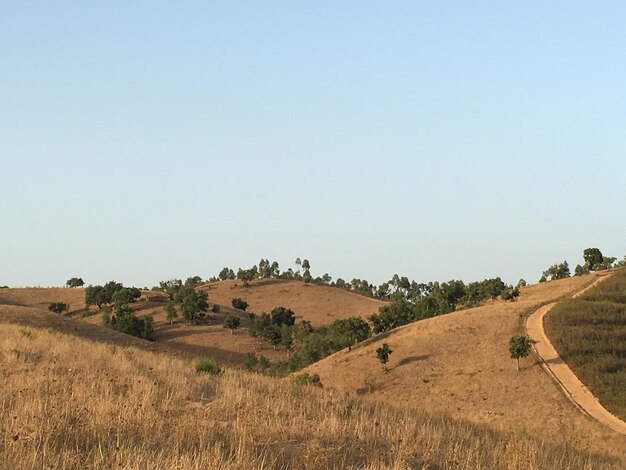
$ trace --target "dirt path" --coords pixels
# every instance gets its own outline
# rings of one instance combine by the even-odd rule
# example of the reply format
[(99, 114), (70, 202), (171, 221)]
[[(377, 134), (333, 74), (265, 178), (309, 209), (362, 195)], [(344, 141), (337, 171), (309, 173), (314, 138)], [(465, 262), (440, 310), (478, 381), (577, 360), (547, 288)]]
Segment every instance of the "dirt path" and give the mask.
[[(551, 303), (540, 308), (527, 318), (526, 325), (527, 334), (535, 341), (534, 348), (542, 362), (542, 367), (557, 383), (571, 401), (584, 413), (615, 431), (626, 435), (626, 423), (612, 414), (602, 406), (598, 400), (592, 393), (578, 378), (561, 358), (545, 333), (543, 321), (546, 314), (554, 307), (555, 303)], [(589, 286), (575, 294), (574, 298), (579, 296), (608, 277), (604, 275)]]

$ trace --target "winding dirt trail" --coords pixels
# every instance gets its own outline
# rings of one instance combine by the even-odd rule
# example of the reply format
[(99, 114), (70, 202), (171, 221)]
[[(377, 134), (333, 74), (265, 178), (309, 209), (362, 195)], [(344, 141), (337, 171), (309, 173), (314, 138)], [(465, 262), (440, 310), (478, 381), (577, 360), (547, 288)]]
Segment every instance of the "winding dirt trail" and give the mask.
[[(626, 435), (626, 423), (612, 414), (602, 406), (598, 400), (592, 393), (577, 377), (559, 355), (545, 333), (543, 320), (546, 314), (554, 307), (555, 303), (551, 303), (536, 310), (526, 321), (526, 329), (528, 336), (535, 341), (534, 348), (541, 361), (543, 368), (555, 381), (567, 396), (581, 411), (602, 424), (619, 433)], [(594, 287), (608, 277), (611, 273), (605, 273), (589, 286), (576, 293), (573, 298), (578, 297), (588, 290)]]

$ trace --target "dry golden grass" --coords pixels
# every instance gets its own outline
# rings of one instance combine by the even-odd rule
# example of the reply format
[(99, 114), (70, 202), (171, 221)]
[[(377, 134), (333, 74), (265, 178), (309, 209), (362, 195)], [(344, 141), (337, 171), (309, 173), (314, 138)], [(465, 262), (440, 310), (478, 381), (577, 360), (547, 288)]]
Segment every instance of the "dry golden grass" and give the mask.
[(249, 287), (243, 287), (241, 281), (224, 281), (207, 284), (200, 288), (208, 292), (210, 302), (230, 307), (232, 299), (239, 297), (247, 301), (250, 307), (246, 310), (259, 314), (265, 312), (269, 313), (274, 307), (281, 306), (292, 309), (295, 313), (297, 321), (303, 319), (311, 322), (314, 327), (328, 324), (337, 319), (353, 316), (364, 318), (378, 312), (379, 308), (388, 303), (379, 300), (333, 287), (293, 280), (267, 279), (259, 279), (251, 282)]
[(421, 469), (589, 469), (622, 468), (617, 460), (583, 453), (570, 446), (544, 445), (523, 434), (501, 435), (484, 427), (439, 416), (434, 418), (418, 411), (365, 404), (350, 394), (297, 386), (290, 383), (230, 370), (219, 377), (195, 374), (192, 363), (166, 355), (96, 343), (50, 331), (0, 324), (0, 468), (17, 470), (29, 468), (74, 469), (97, 468), (146, 469), (320, 469), (325, 468), (396, 469), (414, 468)]
[[(626, 451), (626, 439), (583, 415), (571, 404), (543, 370), (534, 353), (522, 361), (522, 371), (518, 373), (508, 353), (508, 341), (513, 334), (520, 332), (521, 319), (540, 306), (576, 292), (594, 281), (595, 276), (590, 275), (534, 285), (523, 289), (518, 301), (512, 303), (500, 301), (411, 324), (375, 337), (348, 351), (344, 350), (308, 367), (305, 371), (319, 374), (323, 383), (339, 390), (362, 393), (367, 401), (402, 403), (415, 409), (444, 414), (486, 425), (493, 429), (527, 433), (552, 442), (569, 442), (577, 446), (623, 456)], [(393, 349), (388, 366), (390, 371), (386, 374), (377, 360), (375, 350), (386, 342)]]
[[(209, 312), (207, 320), (198, 325), (188, 326), (180, 318), (172, 325), (166, 320), (164, 312), (165, 302), (142, 301), (132, 304), (138, 315), (151, 315), (154, 320), (154, 340), (171, 350), (188, 355), (198, 355), (207, 354), (227, 363), (242, 365), (246, 358), (246, 353), (262, 354), (272, 360), (287, 360), (287, 352), (280, 348), (276, 350), (249, 337), (247, 328), (250, 323), (246, 313), (232, 308), (231, 300), (239, 296), (249, 302), (249, 312), (270, 312), (276, 305), (291, 308), (296, 314), (298, 320), (306, 319), (316, 326), (328, 324), (337, 319), (352, 316), (366, 317), (376, 312), (385, 302), (335, 288), (291, 280), (259, 279), (251, 282), (249, 288), (243, 288), (240, 281), (223, 281), (204, 285), (200, 288), (209, 292), (209, 304), (219, 304), (222, 310), (217, 314)], [(58, 301), (70, 304), (72, 312), (84, 308), (84, 289), (52, 288), (29, 288), (25, 289), (0, 289), (0, 320), (23, 323), (28, 326), (47, 326), (52, 320), (60, 331), (71, 332), (72, 328), (88, 337), (109, 339), (107, 334), (94, 329), (85, 332), (85, 327), (50, 317), (47, 311), (49, 303)], [(241, 328), (232, 335), (222, 326), (225, 313), (237, 314), (241, 320)], [(101, 313), (83, 318), (77, 318), (93, 325), (102, 325)], [(158, 294), (154, 293), (144, 293), (142, 300)]]

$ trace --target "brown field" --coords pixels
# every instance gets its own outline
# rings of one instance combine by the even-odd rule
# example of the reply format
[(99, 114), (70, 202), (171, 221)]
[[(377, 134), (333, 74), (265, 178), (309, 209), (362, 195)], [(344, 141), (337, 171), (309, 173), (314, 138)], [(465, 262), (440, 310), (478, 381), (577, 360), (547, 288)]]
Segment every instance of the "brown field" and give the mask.
[(568, 441), (562, 446), (538, 442), (527, 433), (500, 434), (486, 427), (416, 410), (368, 403), (351, 394), (294, 385), (288, 380), (278, 380), (229, 369), (218, 377), (196, 374), (190, 361), (168, 355), (98, 343), (48, 330), (0, 324), (0, 469), (94, 469), (99, 468), (148, 469), (409, 469), (620, 469), (624, 463), (613, 458), (579, 451), (577, 441)]
[[(366, 317), (377, 312), (384, 302), (340, 289), (295, 281), (268, 279), (251, 281), (249, 288), (242, 287), (240, 281), (223, 281), (202, 286), (209, 294), (209, 304), (219, 304), (222, 310), (216, 314), (209, 312), (207, 319), (197, 325), (187, 325), (180, 318), (172, 325), (165, 319), (164, 308), (167, 303), (147, 300), (158, 294), (145, 291), (141, 300), (133, 305), (138, 315), (151, 315), (154, 320), (154, 342), (182, 354), (190, 356), (211, 355), (220, 361), (241, 365), (245, 360), (247, 352), (262, 354), (272, 360), (288, 358), (286, 352), (258, 342), (248, 335), (249, 320), (246, 312), (233, 309), (231, 303), (232, 298), (241, 297), (249, 303), (248, 312), (270, 312), (276, 305), (291, 308), (296, 314), (297, 320), (309, 320), (315, 327), (330, 323), (336, 319), (351, 316)], [(101, 325), (102, 317), (99, 313), (83, 318), (77, 312), (84, 309), (84, 289), (54, 288), (30, 288), (26, 289), (0, 289), (0, 321), (18, 322), (26, 325), (46, 327), (52, 320), (60, 331), (72, 333), (74, 328), (92, 338), (100, 336), (107, 342), (111, 337), (108, 332), (96, 330), (83, 331), (85, 327), (48, 313), (47, 308), (50, 302), (58, 301), (70, 304), (70, 316), (92, 325)], [(232, 334), (222, 326), (225, 313), (232, 313), (241, 317), (241, 327)], [(125, 343), (138, 345), (139, 340), (133, 339)], [(155, 349), (155, 347), (143, 345), (144, 348)]]
[(245, 288), (240, 281), (222, 281), (204, 285), (200, 288), (209, 293), (209, 301), (226, 306), (231, 306), (231, 299), (239, 297), (248, 302), (248, 310), (259, 314), (263, 312), (269, 313), (274, 307), (281, 306), (292, 309), (295, 313), (297, 321), (303, 319), (311, 322), (314, 327), (326, 325), (337, 319), (355, 316), (366, 318), (379, 310), (386, 302), (336, 288), (298, 281), (274, 279), (262, 279), (252, 281), (249, 287)]
[[(508, 353), (508, 340), (512, 335), (521, 331), (522, 319), (541, 305), (572, 294), (594, 281), (593, 275), (539, 284), (522, 289), (518, 301), (511, 303), (500, 301), (411, 324), (373, 338), (348, 351), (341, 351), (307, 368), (307, 372), (319, 374), (323, 383), (338, 390), (358, 393), (371, 402), (390, 402), (433, 413), (441, 413), (485, 425), (497, 430), (505, 430), (538, 437), (551, 442), (564, 442), (582, 448), (605, 451), (622, 457), (626, 451), (626, 438), (607, 429), (580, 413), (565, 397), (540, 366), (534, 353), (522, 361), (522, 371), (518, 373)], [(392, 349), (388, 373), (384, 373), (374, 351), (384, 343), (388, 343)]]

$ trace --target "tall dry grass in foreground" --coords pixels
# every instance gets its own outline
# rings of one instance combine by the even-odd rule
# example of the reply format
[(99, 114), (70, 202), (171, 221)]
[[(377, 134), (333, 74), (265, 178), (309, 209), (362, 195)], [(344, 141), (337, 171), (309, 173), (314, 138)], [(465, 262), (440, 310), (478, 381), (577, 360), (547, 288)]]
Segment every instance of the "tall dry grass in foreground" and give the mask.
[(585, 454), (567, 446), (548, 446), (521, 435), (504, 436), (477, 426), (440, 417), (432, 417), (412, 411), (363, 404), (357, 399), (328, 390), (321, 390), (236, 371), (227, 371), (221, 376), (198, 375), (191, 364), (177, 358), (90, 342), (50, 331), (0, 325), (0, 467), (4, 469), (43, 468), (201, 469), (363, 468), (474, 469), (619, 468), (620, 464), (607, 458)]

